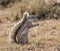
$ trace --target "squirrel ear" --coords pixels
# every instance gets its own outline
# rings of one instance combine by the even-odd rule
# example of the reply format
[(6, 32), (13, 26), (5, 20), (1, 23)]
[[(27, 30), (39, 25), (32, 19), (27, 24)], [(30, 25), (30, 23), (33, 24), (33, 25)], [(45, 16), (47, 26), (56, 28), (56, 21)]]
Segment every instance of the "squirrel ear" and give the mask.
[(25, 13), (24, 11), (23, 17), (27, 17), (28, 18), (29, 17), (29, 13), (26, 11)]

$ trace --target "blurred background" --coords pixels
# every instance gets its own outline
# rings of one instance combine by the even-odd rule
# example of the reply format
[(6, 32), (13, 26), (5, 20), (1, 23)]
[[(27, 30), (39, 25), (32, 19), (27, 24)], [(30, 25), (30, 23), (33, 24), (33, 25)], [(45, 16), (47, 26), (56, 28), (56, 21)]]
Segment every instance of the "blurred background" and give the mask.
[(22, 17), (22, 15), (25, 11), (28, 11), (31, 14), (39, 16), (40, 19), (51, 19), (54, 18), (54, 19), (58, 19), (60, 15), (59, 11), (60, 12), (60, 0), (2, 0), (0, 1), (0, 9), (1, 11), (0, 11), (0, 14), (1, 15), (0, 18), (2, 17), (4, 17), (4, 18), (2, 18), (3, 20), (0, 19), (1, 22), (3, 22), (4, 21), (4, 18), (7, 20), (9, 19), (10, 21), (13, 21)]
[[(0, 51), (60, 51), (60, 0), (0, 0)], [(28, 35), (29, 39), (29, 44), (22, 45), (18, 44), (13, 44), (12, 42), (12, 44), (8, 42), (8, 36), (11, 29), (16, 22), (21, 19), (23, 14), (26, 10), (27, 11), (32, 15), (37, 15), (38, 16), (40, 20), (38, 21), (39, 25), (39, 26), (32, 28), (29, 30), (29, 37)]]

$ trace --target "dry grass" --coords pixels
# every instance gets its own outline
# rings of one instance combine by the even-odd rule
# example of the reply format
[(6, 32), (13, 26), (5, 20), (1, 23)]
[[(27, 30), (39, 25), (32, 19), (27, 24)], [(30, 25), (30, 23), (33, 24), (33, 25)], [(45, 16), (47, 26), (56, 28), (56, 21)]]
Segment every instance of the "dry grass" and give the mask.
[[(43, 10), (45, 12), (51, 8), (45, 5), (46, 3), (42, 0), (36, 0), (38, 1), (34, 0), (29, 0), (29, 3), (28, 0), (23, 0), (23, 2), (18, 2), (13, 5), (14, 6), (9, 5), (8, 8), (6, 8), (2, 10), (0, 8), (0, 51), (60, 51), (60, 20), (53, 20), (55, 19), (51, 20), (45, 20), (41, 21), (43, 20), (39, 21), (38, 20), (39, 26), (32, 28), (30, 30), (28, 36), (29, 34), (28, 38), (29, 36), (29, 43), (24, 45), (17, 44), (13, 43), (9, 43), (8, 40), (8, 36), (10, 31), (14, 24), (14, 21), (18, 20), (16, 19), (21, 19), (23, 12), (27, 10), (31, 13), (29, 14), (36, 14), (37, 15), (42, 13), (39, 11)], [(39, 4), (36, 4), (37, 3)]]
[(60, 20), (43, 20), (45, 21), (41, 21), (37, 22), (39, 23), (39, 26), (32, 28), (30, 30), (28, 36), (29, 34), (29, 44), (22, 45), (13, 43), (9, 43), (8, 41), (8, 37), (11, 27), (12, 29), (13, 23), (10, 22), (0, 23), (0, 51), (31, 51), (29, 50), (34, 51), (43, 51), (41, 50), (46, 51), (54, 51), (54, 50), (58, 51), (60, 47), (60, 43), (59, 45), (60, 41), (60, 22), (59, 24)]
[[(0, 22), (5, 22), (5, 21), (9, 20), (9, 21), (14, 21), (21, 18), (22, 17), (22, 15), (26, 10), (31, 13), (30, 14), (34, 14), (37, 15), (42, 18), (43, 17), (42, 15), (47, 13), (49, 13), (49, 15), (47, 14), (48, 16), (46, 17), (47, 18), (47, 17), (52, 17), (54, 14), (57, 14), (59, 16), (60, 14), (59, 13), (60, 12), (60, 9), (59, 9), (60, 7), (58, 7), (58, 9), (55, 9), (56, 7), (53, 8), (53, 6), (52, 5), (47, 5), (44, 0), (38, 0), (36, 1), (36, 0), (30, 0), (28, 1), (28, 0), (22, 0), (22, 2), (19, 1), (19, 2), (16, 2), (17, 3), (11, 4), (11, 5), (8, 5), (8, 7), (7, 8), (3, 8), (2, 9), (0, 8)], [(49, 10), (51, 12), (52, 11), (52, 16), (51, 16), (51, 13), (49, 13)], [(53, 9), (52, 9), (53, 8)], [(54, 9), (55, 9), (55, 10)], [(54, 10), (54, 11), (53, 11)]]

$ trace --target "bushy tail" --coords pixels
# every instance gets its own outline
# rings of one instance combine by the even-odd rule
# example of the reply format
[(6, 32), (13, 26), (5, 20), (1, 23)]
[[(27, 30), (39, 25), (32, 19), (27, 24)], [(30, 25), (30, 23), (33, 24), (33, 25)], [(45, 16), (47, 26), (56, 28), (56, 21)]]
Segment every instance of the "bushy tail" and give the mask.
[(9, 34), (9, 38), (10, 42), (16, 42), (16, 38), (17, 32), (16, 34), (17, 30), (23, 25), (23, 23), (27, 20), (25, 19), (29, 17), (29, 13), (27, 11), (25, 12), (24, 13), (22, 19), (12, 27), (11, 32)]

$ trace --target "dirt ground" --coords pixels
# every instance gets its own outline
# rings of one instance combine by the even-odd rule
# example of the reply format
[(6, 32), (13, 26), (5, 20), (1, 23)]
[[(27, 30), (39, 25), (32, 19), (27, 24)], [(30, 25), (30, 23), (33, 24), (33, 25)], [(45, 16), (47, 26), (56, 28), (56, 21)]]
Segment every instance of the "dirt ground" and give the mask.
[(29, 43), (24, 45), (13, 43), (9, 43), (8, 40), (8, 36), (10, 31), (14, 24), (14, 22), (7, 21), (3, 23), (0, 23), (0, 51), (60, 51), (60, 20), (55, 20), (51, 19), (53, 20), (45, 20), (41, 21), (43, 20), (38, 21), (39, 24), (40, 25), (33, 28), (32, 27), (29, 31), (28, 38), (29, 36)]

